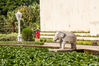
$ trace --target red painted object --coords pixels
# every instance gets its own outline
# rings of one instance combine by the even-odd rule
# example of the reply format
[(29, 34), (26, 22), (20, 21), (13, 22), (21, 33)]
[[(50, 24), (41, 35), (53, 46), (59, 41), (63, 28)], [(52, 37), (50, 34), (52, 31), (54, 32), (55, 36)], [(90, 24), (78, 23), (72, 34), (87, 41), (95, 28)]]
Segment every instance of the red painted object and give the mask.
[(40, 37), (40, 32), (38, 30), (36, 33), (36, 38), (39, 39)]

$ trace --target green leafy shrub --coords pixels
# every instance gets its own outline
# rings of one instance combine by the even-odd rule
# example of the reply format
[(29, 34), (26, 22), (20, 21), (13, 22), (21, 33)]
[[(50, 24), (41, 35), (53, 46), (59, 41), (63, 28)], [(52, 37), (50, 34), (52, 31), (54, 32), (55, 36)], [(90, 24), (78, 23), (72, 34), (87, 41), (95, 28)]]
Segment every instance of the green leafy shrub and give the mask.
[(30, 28), (24, 28), (22, 31), (22, 37), (24, 41), (29, 41), (33, 40), (33, 34), (32, 36), (33, 32)]
[(39, 39), (35, 39), (35, 42), (53, 42), (53, 40), (51, 39), (45, 38), (41, 38)]
[(9, 34), (0, 34), (0, 41), (16, 41), (17, 39), (17, 33), (13, 33)]
[(60, 52), (51, 53), (53, 52), (48, 52), (48, 48), (40, 48), (28, 47), (24, 47), (20, 46), (22, 47), (18, 47), (8, 46), (10, 47), (6, 46), (0, 46), (0, 66), (99, 66), (99, 56), (84, 54), (85, 53), (71, 52), (64, 52), (58, 53)]

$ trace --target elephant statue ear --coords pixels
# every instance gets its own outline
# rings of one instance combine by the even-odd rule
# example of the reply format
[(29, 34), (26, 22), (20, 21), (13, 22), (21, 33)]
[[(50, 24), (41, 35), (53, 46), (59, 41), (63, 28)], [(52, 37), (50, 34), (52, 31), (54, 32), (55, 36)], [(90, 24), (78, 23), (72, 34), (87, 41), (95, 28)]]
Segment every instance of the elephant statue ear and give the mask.
[(65, 33), (62, 33), (61, 31), (60, 36), (62, 38), (66, 37), (65, 36)]

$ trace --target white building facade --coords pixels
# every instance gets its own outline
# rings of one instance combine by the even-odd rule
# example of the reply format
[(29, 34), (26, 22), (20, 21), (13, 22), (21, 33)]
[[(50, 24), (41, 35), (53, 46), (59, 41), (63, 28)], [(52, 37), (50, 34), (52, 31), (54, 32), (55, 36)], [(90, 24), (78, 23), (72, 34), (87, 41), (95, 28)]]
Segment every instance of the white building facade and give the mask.
[[(92, 34), (97, 34), (97, 31), (99, 34), (99, 24), (98, 26), (99, 22), (99, 0), (40, 0), (40, 21), (41, 31), (91, 31)], [(97, 26), (97, 30), (96, 27), (93, 26)]]

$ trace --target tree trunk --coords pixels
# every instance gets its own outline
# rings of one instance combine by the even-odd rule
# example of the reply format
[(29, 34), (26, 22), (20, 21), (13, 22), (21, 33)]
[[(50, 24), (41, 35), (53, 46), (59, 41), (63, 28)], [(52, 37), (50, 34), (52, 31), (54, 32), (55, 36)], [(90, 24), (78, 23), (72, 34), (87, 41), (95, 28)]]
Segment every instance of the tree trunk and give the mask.
[(12, 28), (12, 32), (15, 32), (15, 25), (13, 23)]

